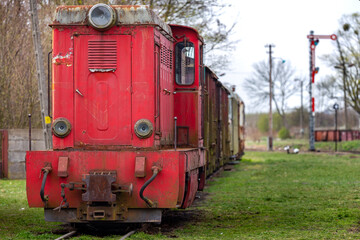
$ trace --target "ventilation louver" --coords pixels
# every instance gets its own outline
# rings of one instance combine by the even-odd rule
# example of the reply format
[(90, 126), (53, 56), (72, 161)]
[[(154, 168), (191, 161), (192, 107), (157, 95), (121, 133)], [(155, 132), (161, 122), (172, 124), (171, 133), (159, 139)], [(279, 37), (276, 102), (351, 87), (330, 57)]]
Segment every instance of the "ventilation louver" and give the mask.
[(113, 72), (116, 70), (117, 64), (117, 46), (116, 41), (88, 41), (88, 67), (91, 72)]

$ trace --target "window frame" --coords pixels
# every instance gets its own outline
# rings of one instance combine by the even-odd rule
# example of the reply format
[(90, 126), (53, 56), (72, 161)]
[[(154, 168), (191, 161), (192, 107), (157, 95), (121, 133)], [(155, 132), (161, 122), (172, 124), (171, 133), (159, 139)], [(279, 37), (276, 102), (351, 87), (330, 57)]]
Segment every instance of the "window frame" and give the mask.
[[(196, 50), (195, 45), (193, 42), (189, 41), (183, 41), (181, 42), (177, 42), (175, 45), (175, 83), (178, 85), (185, 86), (189, 86), (194, 84), (195, 82), (196, 76), (195, 72), (196, 74)], [(178, 47), (179, 45), (183, 45), (180, 51), (186, 47), (194, 48), (193, 49), (194, 53), (193, 54), (193, 67), (191, 67), (193, 70), (193, 74), (191, 74), (192, 78), (192, 81), (188, 83), (181, 83), (181, 77), (184, 75), (182, 74), (186, 74), (186, 69), (184, 73), (181, 71), (181, 67), (182, 63), (181, 54), (179, 54), (179, 50)], [(186, 66), (185, 65), (185, 69), (191, 68)], [(179, 71), (179, 67), (180, 65), (180, 69)], [(185, 78), (186, 80), (186, 75)], [(180, 64), (179, 62), (180, 60)]]

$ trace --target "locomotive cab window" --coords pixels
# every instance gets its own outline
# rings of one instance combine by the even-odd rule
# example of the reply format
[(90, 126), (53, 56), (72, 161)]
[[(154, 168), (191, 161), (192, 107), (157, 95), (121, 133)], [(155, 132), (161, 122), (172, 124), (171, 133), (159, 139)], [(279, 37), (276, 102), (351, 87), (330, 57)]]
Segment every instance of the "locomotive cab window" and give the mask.
[(190, 42), (180, 42), (176, 44), (175, 49), (175, 75), (176, 83), (180, 85), (190, 85), (194, 83), (195, 73), (195, 63), (194, 44)]

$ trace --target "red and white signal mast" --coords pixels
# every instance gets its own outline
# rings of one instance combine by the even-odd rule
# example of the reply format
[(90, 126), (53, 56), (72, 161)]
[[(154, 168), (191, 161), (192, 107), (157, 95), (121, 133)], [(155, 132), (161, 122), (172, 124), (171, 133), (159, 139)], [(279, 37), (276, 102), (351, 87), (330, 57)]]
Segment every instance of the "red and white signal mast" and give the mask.
[(314, 123), (315, 111), (315, 100), (313, 92), (314, 87), (313, 85), (315, 81), (315, 74), (318, 73), (319, 69), (318, 67), (315, 67), (315, 49), (319, 42), (319, 39), (327, 39), (336, 40), (337, 38), (338, 37), (334, 34), (330, 35), (314, 35), (314, 31), (310, 31), (310, 34), (306, 36), (309, 40), (310, 46), (310, 78), (309, 91), (310, 101), (309, 122), (309, 146), (310, 144), (309, 150), (311, 151), (315, 151), (315, 146), (314, 144), (315, 140), (314, 133), (314, 129), (315, 121)]

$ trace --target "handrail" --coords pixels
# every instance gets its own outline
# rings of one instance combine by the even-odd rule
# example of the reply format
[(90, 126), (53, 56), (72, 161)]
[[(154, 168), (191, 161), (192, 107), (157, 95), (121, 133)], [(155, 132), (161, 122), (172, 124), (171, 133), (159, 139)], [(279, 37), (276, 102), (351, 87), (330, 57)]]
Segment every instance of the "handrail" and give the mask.
[(153, 174), (151, 178), (147, 181), (145, 183), (142, 187), (139, 194), (141, 199), (144, 200), (149, 207), (152, 208), (156, 207), (157, 204), (152, 201), (143, 195), (143, 193), (146, 188), (156, 177), (161, 170), (161, 168), (155, 166), (151, 169), (153, 170)]

